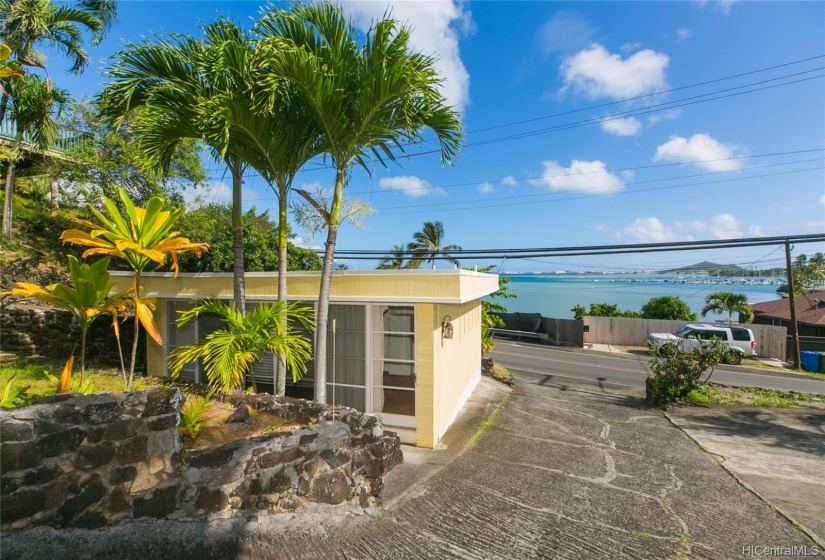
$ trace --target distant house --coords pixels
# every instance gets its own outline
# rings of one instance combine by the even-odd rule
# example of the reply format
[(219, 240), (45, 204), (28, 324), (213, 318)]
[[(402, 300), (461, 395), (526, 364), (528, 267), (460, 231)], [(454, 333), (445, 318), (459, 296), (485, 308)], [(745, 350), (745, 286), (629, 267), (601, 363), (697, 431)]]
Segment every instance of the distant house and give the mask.
[[(481, 299), (498, 289), (498, 276), (463, 270), (376, 270), (372, 271), (335, 271), (332, 280), (328, 338), (327, 401), (383, 416), (385, 426), (397, 432), (402, 440), (423, 447), (435, 447), (481, 380)], [(176, 279), (171, 273), (144, 273), (141, 277), (144, 296), (157, 298), (155, 318), (164, 343), (162, 348), (151, 341), (147, 341), (147, 367), (149, 375), (168, 376), (167, 360), (170, 350), (192, 343), (223, 326), (219, 319), (202, 315), (183, 329), (176, 328), (177, 313), (188, 308), (194, 299), (212, 296), (232, 300), (232, 273), (179, 274)], [(245, 277), (247, 309), (277, 298), (277, 273), (247, 273)], [(287, 279), (288, 299), (316, 306), (321, 272), (289, 272)], [(277, 361), (270, 353), (253, 367), (259, 390), (272, 392)], [(287, 374), (287, 396), (313, 398), (314, 368), (311, 361), (306, 376), (295, 385)], [(193, 363), (184, 368), (180, 378), (193, 382), (206, 381), (200, 364)], [(112, 273), (125, 288), (131, 285), (131, 273)], [(335, 335), (331, 332), (333, 321), (336, 325)]]
[[(806, 293), (795, 298), (796, 317), (800, 336), (809, 337), (825, 337), (825, 291)], [(756, 317), (752, 323), (779, 326), (786, 326), (790, 330), (790, 305), (787, 299), (778, 300), (750, 305)]]

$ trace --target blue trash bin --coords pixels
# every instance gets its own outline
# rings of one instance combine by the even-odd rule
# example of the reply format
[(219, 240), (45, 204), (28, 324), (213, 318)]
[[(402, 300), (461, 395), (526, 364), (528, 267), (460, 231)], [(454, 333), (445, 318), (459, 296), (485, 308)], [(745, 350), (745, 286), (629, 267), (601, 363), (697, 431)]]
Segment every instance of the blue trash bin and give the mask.
[(819, 368), (819, 353), (811, 351), (800, 351), (800, 359), (802, 367), (805, 371), (812, 372), (818, 372)]

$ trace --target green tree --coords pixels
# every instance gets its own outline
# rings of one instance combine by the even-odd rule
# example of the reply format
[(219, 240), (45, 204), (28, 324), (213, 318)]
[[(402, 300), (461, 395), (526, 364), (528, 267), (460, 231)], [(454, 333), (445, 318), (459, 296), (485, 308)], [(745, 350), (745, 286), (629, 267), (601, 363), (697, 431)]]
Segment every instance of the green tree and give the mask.
[(69, 311), (81, 330), (80, 369), (80, 384), (84, 384), (85, 370), (86, 338), (88, 330), (101, 313), (111, 312), (116, 334), (117, 326), (118, 312), (126, 308), (123, 299), (130, 291), (127, 291), (110, 296), (110, 292), (117, 282), (111, 280), (108, 268), (110, 261), (109, 257), (105, 257), (92, 264), (82, 264), (72, 255), (68, 256), (72, 286), (60, 283), (48, 285), (44, 288), (31, 283), (17, 282), (14, 289), (0, 294), (32, 298)]
[(733, 323), (733, 313), (738, 312), (745, 320), (745, 322), (751, 322), (754, 316), (753, 312), (748, 303), (748, 295), (731, 292), (717, 291), (707, 295), (705, 299), (705, 305), (701, 311), (702, 318), (709, 313), (721, 314), (728, 313), (728, 322)]
[[(179, 264), (181, 272), (231, 272), (233, 265), (233, 245), (231, 207), (221, 204), (213, 203), (190, 209), (181, 217), (178, 226), (182, 236), (208, 243), (210, 251), (199, 257), (190, 252), (180, 257)], [(279, 252), (278, 225), (270, 219), (268, 210), (260, 213), (253, 207), (243, 215), (244, 231), (245, 271), (250, 272), (279, 271), (280, 256)], [(315, 251), (288, 243), (286, 261), (286, 271), (308, 270), (321, 270), (320, 258)], [(288, 230), (289, 239), (294, 239), (293, 234)]]
[(687, 303), (680, 298), (675, 296), (662, 296), (652, 298), (641, 307), (641, 317), (647, 319), (656, 319), (675, 320), (694, 321), (698, 319), (697, 314), (693, 313)]
[[(55, 2), (51, 0), (0, 0), (0, 36), (10, 48), (18, 63), (46, 70), (46, 56), (37, 49), (43, 46), (63, 54), (72, 64), (68, 74), (80, 74), (88, 64), (89, 57), (84, 48), (84, 33), (92, 33), (92, 44), (97, 44), (117, 17), (117, 0), (82, 0), (73, 5)], [(4, 118), (10, 94), (4, 92), (0, 101), (0, 123)]]
[(617, 305), (605, 303), (591, 303), (588, 309), (581, 305), (575, 305), (571, 310), (574, 314), (574, 318), (579, 320), (586, 316), (605, 317), (641, 318), (641, 315), (637, 312), (628, 310), (624, 311), (620, 310)]
[[(492, 300), (499, 299), (517, 298), (519, 295), (509, 292), (509, 284), (511, 279), (507, 276), (499, 275), (498, 280), (499, 285), (498, 290), (494, 292), (481, 301), (481, 307), (482, 319), (481, 324), (482, 352), (489, 352), (495, 349), (496, 343), (493, 337), (492, 328), (503, 327), (505, 322), (494, 313), (506, 313), (508, 310), (501, 302)], [(495, 269), (495, 265), (490, 265), (480, 269), (477, 272), (488, 273)]]
[(218, 142), (212, 132), (217, 125), (228, 129), (234, 103), (239, 102), (235, 92), (246, 90), (249, 77), (246, 53), (251, 47), (248, 37), (229, 21), (223, 19), (202, 29), (204, 40), (185, 35), (147, 40), (140, 44), (130, 43), (114, 56), (118, 61), (105, 73), (111, 80), (99, 97), (102, 116), (119, 129), (128, 118), (132, 130), (140, 140), (138, 147), (141, 161), (145, 168), (156, 173), (168, 172), (173, 155), (180, 144), (191, 139), (205, 141), (215, 159), (224, 162), (232, 177), (233, 281), (234, 303), (243, 313), (245, 306), (242, 195), (243, 176), (248, 164), (227, 133)]
[(425, 128), (433, 130), (440, 144), (442, 161), (448, 164), (459, 149), (461, 126), (456, 112), (448, 106), (439, 90), (441, 79), (435, 69), (434, 58), (412, 51), (409, 30), (390, 18), (375, 22), (365, 37), (361, 37), (347, 19), (341, 6), (326, 2), (315, 4), (295, 4), (291, 11), (273, 10), (265, 13), (257, 29), (265, 49), (271, 50), (272, 72), (291, 84), (305, 104), (323, 135), (322, 151), (330, 156), (336, 168), (330, 209), (324, 209), (327, 234), (318, 301), (318, 330), (315, 348), (315, 399), (326, 403), (326, 354), (330, 288), (334, 251), (341, 219), (343, 192), (353, 164), (359, 164), (368, 172), (372, 172), (374, 162), (395, 161), (404, 151), (405, 144), (419, 141)]
[(407, 253), (403, 244), (401, 245), (394, 245), (391, 252), (391, 255), (380, 259), (377, 269), (383, 270), (407, 268), (404, 263)]
[[(174, 207), (183, 205), (183, 192), (192, 190), (203, 185), (205, 174), (201, 161), (200, 146), (195, 139), (182, 140), (175, 148), (164, 176), (148, 173), (141, 167), (139, 150), (140, 136), (126, 123), (118, 129), (99, 117), (99, 110), (93, 103), (85, 102), (70, 104), (64, 124), (65, 133), (78, 140), (71, 144), (62, 158), (51, 158), (47, 161), (46, 170), (51, 177), (59, 177), (65, 193), (70, 193), (77, 200), (98, 200), (102, 197), (117, 198), (117, 188), (123, 188), (138, 206), (144, 206), (153, 195), (163, 197)], [(56, 196), (53, 195), (52, 207), (56, 205)]]
[(433, 222), (428, 221), (424, 223), (422, 230), (413, 234), (413, 242), (408, 244), (407, 250), (412, 253), (410, 261), (415, 263), (428, 262), (432, 262), (432, 269), (436, 269), (436, 261), (439, 257), (457, 266), (459, 265), (459, 261), (451, 256), (450, 251), (461, 251), (461, 247), (457, 245), (450, 245), (442, 246), (443, 241), (445, 234), (443, 223), (439, 221)]
[(7, 240), (11, 235), (13, 194), (15, 187), (17, 164), (21, 157), (24, 135), (29, 135), (33, 141), (33, 148), (38, 151), (46, 151), (52, 146), (59, 134), (57, 121), (64, 105), (68, 100), (68, 94), (63, 90), (51, 87), (46, 81), (34, 75), (27, 74), (20, 78), (10, 80), (7, 84), (11, 102), (8, 109), (10, 119), (15, 126), (16, 134), (10, 159), (7, 165), (2, 221), (3, 238)]
[[(193, 308), (181, 314), (177, 321), (178, 327), (182, 328), (202, 313), (211, 313), (220, 317), (227, 326), (210, 334), (196, 344), (178, 348), (169, 356), (170, 370), (173, 377), (179, 375), (185, 364), (201, 359), (210, 385), (223, 392), (228, 393), (242, 386), (246, 375), (250, 376), (252, 388), (257, 392), (257, 388), (252, 365), (261, 358), (263, 351), (283, 355), (295, 382), (305, 373), (307, 363), (311, 357), (311, 342), (294, 328), (297, 322), (310, 334), (314, 329), (311, 308), (298, 302), (291, 303), (278, 301), (271, 304), (263, 303), (245, 315), (238, 310), (215, 298), (196, 301)], [(287, 318), (286, 328), (281, 318), (284, 314)]]
[(209, 249), (206, 244), (192, 242), (174, 230), (176, 223), (186, 209), (182, 207), (170, 212), (163, 209), (165, 202), (161, 197), (152, 197), (145, 208), (137, 208), (125, 192), (120, 189), (119, 194), (126, 216), (122, 215), (114, 201), (108, 198), (103, 199), (108, 216), (93, 207), (89, 207), (99, 223), (78, 219), (73, 220), (79, 224), (88, 228), (89, 232), (74, 229), (66, 230), (61, 236), (62, 242), (88, 247), (82, 256), (102, 255), (124, 260), (134, 273), (132, 295), (135, 312), (134, 334), (126, 390), (130, 390), (133, 380), (138, 341), (139, 328), (142, 323), (149, 336), (159, 345), (163, 344), (153, 318), (154, 301), (141, 297), (140, 275), (150, 265), (164, 266), (169, 259), (173, 272), (178, 273), (178, 259), (181, 254), (191, 251), (199, 254)]

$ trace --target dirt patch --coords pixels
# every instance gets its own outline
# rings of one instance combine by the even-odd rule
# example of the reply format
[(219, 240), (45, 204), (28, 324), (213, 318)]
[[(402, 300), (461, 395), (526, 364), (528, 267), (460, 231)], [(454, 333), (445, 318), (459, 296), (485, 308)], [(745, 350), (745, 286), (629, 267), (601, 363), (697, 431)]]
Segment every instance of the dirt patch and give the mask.
[(237, 440), (269, 435), (279, 432), (291, 432), (306, 426), (297, 422), (295, 418), (285, 418), (278, 415), (266, 412), (260, 412), (249, 406), (250, 417), (250, 423), (241, 422), (227, 423), (227, 421), (236, 409), (232, 404), (217, 401), (213, 401), (204, 416), (204, 423), (199, 435), (194, 441), (186, 437), (187, 448), (193, 449), (217, 446)]

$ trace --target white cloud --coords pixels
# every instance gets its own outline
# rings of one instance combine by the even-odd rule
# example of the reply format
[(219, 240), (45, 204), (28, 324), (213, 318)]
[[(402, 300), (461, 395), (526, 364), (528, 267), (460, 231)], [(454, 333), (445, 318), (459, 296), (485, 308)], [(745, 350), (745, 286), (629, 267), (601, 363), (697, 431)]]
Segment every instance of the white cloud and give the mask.
[[(398, 1), (388, 3), (393, 18), (406, 24), (412, 28), (411, 37), (411, 46), (426, 55), (435, 55), (438, 59), (434, 65), (444, 79), (441, 89), (449, 104), (462, 113), (469, 103), (469, 92), (470, 76), (461, 58), (459, 47), (459, 37), (470, 33), (473, 27), (471, 13), (465, 9), (465, 4), (459, 0), (421, 2), (413, 1)], [(356, 26), (363, 31), (368, 30), (372, 22), (385, 14), (388, 8), (387, 3), (365, 0), (343, 2), (343, 6), (351, 15)]]
[(542, 178), (530, 179), (530, 183), (552, 192), (559, 191), (583, 191), (594, 194), (601, 195), (611, 194), (622, 190), (624, 183), (615, 175), (607, 171), (604, 163), (600, 161), (587, 161), (573, 160), (570, 167), (564, 167), (553, 161), (546, 161), (542, 162), (544, 170)]
[(501, 182), (506, 185), (513, 187), (518, 186), (519, 182), (512, 176), (508, 176), (504, 178), (503, 178)]
[(622, 45), (620, 48), (621, 51), (627, 53), (635, 51), (639, 49), (643, 45), (639, 42), (630, 42)]
[(688, 39), (692, 37), (693, 33), (690, 29), (686, 28), (681, 28), (677, 30), (677, 38), (680, 42)]
[(735, 145), (723, 144), (712, 138), (709, 134), (704, 133), (695, 135), (688, 139), (680, 136), (674, 135), (665, 143), (657, 147), (653, 160), (658, 161), (680, 162), (684, 163), (699, 162), (694, 164), (703, 169), (714, 172), (736, 171), (742, 168), (744, 160), (740, 159), (728, 159), (742, 155), (740, 151)]
[(819, 203), (823, 205), (825, 205), (825, 195), (822, 195), (819, 199)]
[(652, 114), (648, 118), (648, 124), (652, 125), (661, 122), (673, 120), (678, 119), (681, 115), (681, 109), (671, 109)]
[(596, 43), (568, 58), (562, 63), (561, 71), (565, 84), (561, 91), (572, 89), (591, 99), (603, 97), (617, 99), (628, 98), (650, 93), (666, 87), (665, 71), (670, 61), (667, 55), (648, 49), (639, 51), (624, 59), (619, 54), (612, 54), (603, 46)]
[(638, 218), (629, 226), (623, 229), (623, 234), (628, 239), (642, 243), (654, 243), (678, 241), (682, 240), (683, 238), (661, 222), (658, 218), (652, 217), (646, 218)]
[(380, 188), (388, 190), (400, 191), (412, 197), (417, 197), (428, 196), (436, 194), (445, 194), (445, 190), (439, 187), (434, 187), (428, 182), (414, 176), (395, 176), (397, 177), (383, 178), (379, 180), (379, 184)]
[(755, 237), (765, 236), (765, 233), (761, 225), (750, 224), (747, 229), (749, 235)]
[(627, 117), (625, 118), (618, 118), (602, 121), (601, 126), (604, 131), (619, 136), (632, 136), (637, 134), (641, 131), (642, 123), (634, 117)]
[(589, 43), (595, 31), (589, 21), (577, 13), (569, 11), (559, 11), (540, 27), (536, 35), (536, 43), (539, 50), (545, 55), (557, 52), (568, 52), (581, 47)]
[(480, 184), (478, 188), (479, 192), (483, 194), (487, 194), (491, 193), (495, 191), (495, 189), (492, 183), (488, 182), (483, 182), (485, 183)]
[(656, 217), (637, 218), (629, 226), (615, 230), (599, 224), (596, 229), (610, 236), (624, 241), (646, 243), (686, 241), (692, 241), (698, 239), (728, 239), (742, 237), (745, 230), (752, 236), (760, 236), (764, 235), (762, 227), (756, 224), (750, 224), (745, 228), (733, 215), (726, 213), (721, 213), (705, 221), (700, 220), (688, 221), (675, 221), (671, 223), (665, 223)]

